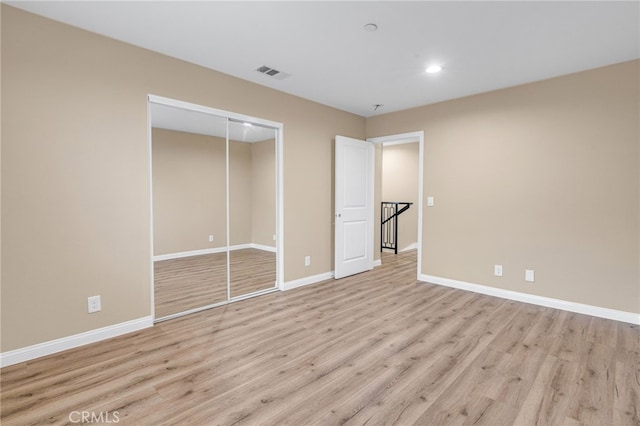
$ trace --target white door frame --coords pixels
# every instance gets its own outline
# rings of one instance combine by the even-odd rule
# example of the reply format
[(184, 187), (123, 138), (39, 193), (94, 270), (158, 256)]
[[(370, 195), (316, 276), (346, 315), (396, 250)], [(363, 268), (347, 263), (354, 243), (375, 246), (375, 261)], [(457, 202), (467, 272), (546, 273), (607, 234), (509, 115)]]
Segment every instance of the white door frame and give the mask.
[[(283, 214), (284, 210), (283, 159), (283, 124), (281, 123), (227, 111), (164, 97), (149, 94), (147, 98), (147, 129), (148, 139), (147, 143), (148, 159), (150, 234), (150, 293), (151, 313), (152, 319), (155, 323), (154, 266), (153, 253), (154, 249), (153, 194), (152, 169), (153, 165), (152, 156), (152, 128), (151, 105), (153, 103), (199, 112), (242, 122), (248, 122), (272, 128), (276, 131), (276, 153), (275, 157), (276, 167), (276, 284), (276, 290), (284, 290), (284, 221)], [(238, 296), (216, 304), (215, 305), (224, 305), (236, 301), (273, 291), (269, 289), (244, 296)], [(166, 319), (209, 308), (215, 306), (209, 305), (204, 307), (164, 317)], [(227, 166), (227, 183), (229, 180), (229, 171)]]
[(418, 231), (417, 264), (416, 279), (420, 278), (422, 267), (421, 269), (423, 234), (422, 230), (423, 216), (423, 193), (424, 171), (424, 131), (418, 131), (406, 133), (379, 137), (367, 138), (367, 141), (376, 144), (395, 142), (401, 143), (418, 142), (419, 146), (418, 191)]

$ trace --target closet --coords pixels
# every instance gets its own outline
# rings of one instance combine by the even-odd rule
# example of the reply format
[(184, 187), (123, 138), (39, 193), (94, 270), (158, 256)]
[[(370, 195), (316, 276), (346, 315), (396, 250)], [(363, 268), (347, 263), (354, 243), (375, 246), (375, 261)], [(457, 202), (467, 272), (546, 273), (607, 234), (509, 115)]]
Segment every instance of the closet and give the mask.
[(280, 287), (282, 279), (281, 196), (281, 160), (282, 124), (203, 106), (149, 95), (149, 139), (151, 174), (152, 271), (154, 319), (160, 321), (275, 291)]

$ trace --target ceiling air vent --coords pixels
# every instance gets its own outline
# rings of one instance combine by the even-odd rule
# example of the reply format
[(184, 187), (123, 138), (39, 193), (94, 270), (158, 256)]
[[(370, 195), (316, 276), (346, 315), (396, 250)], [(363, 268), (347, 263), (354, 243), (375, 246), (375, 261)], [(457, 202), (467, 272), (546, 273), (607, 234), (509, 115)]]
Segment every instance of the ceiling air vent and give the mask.
[(263, 74), (270, 76), (279, 80), (282, 80), (290, 76), (290, 74), (285, 73), (267, 66), (262, 66), (260, 67), (255, 70)]

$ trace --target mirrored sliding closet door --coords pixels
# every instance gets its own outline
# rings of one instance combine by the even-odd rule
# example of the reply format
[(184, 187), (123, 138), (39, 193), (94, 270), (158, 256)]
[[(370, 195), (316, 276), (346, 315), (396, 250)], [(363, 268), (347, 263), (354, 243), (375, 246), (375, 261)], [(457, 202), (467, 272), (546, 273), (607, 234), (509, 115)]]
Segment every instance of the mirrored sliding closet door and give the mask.
[(154, 319), (159, 321), (226, 304), (230, 302), (274, 291), (278, 288), (278, 226), (277, 163), (278, 129), (243, 116), (225, 116), (225, 111), (149, 96), (153, 241), (153, 273)]
[(276, 287), (276, 207), (275, 130), (245, 122), (229, 121), (229, 216), (230, 230), (229, 265), (231, 298), (235, 298)]

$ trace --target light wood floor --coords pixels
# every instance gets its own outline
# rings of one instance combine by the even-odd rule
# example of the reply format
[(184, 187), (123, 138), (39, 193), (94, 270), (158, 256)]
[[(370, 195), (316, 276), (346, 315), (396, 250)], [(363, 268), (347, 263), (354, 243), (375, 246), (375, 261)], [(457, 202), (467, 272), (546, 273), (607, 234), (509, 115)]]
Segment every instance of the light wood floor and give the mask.
[(120, 424), (129, 425), (365, 425), (398, 424), (442, 425), (455, 424), (518, 425), (640, 425), (640, 331), (638, 326), (520, 303), (415, 281), (415, 253), (384, 256), (383, 265), (368, 273), (247, 300), (158, 324), (150, 329), (2, 369), (2, 425), (52, 424), (67, 423), (71, 411), (118, 412)]
[[(225, 301), (227, 297), (227, 270), (226, 253), (217, 253), (154, 262), (155, 296), (155, 316), (158, 318), (200, 307)], [(239, 296), (256, 291), (275, 287), (276, 277), (276, 260), (275, 253), (254, 249), (243, 249), (230, 251), (230, 289), (231, 297)]]

